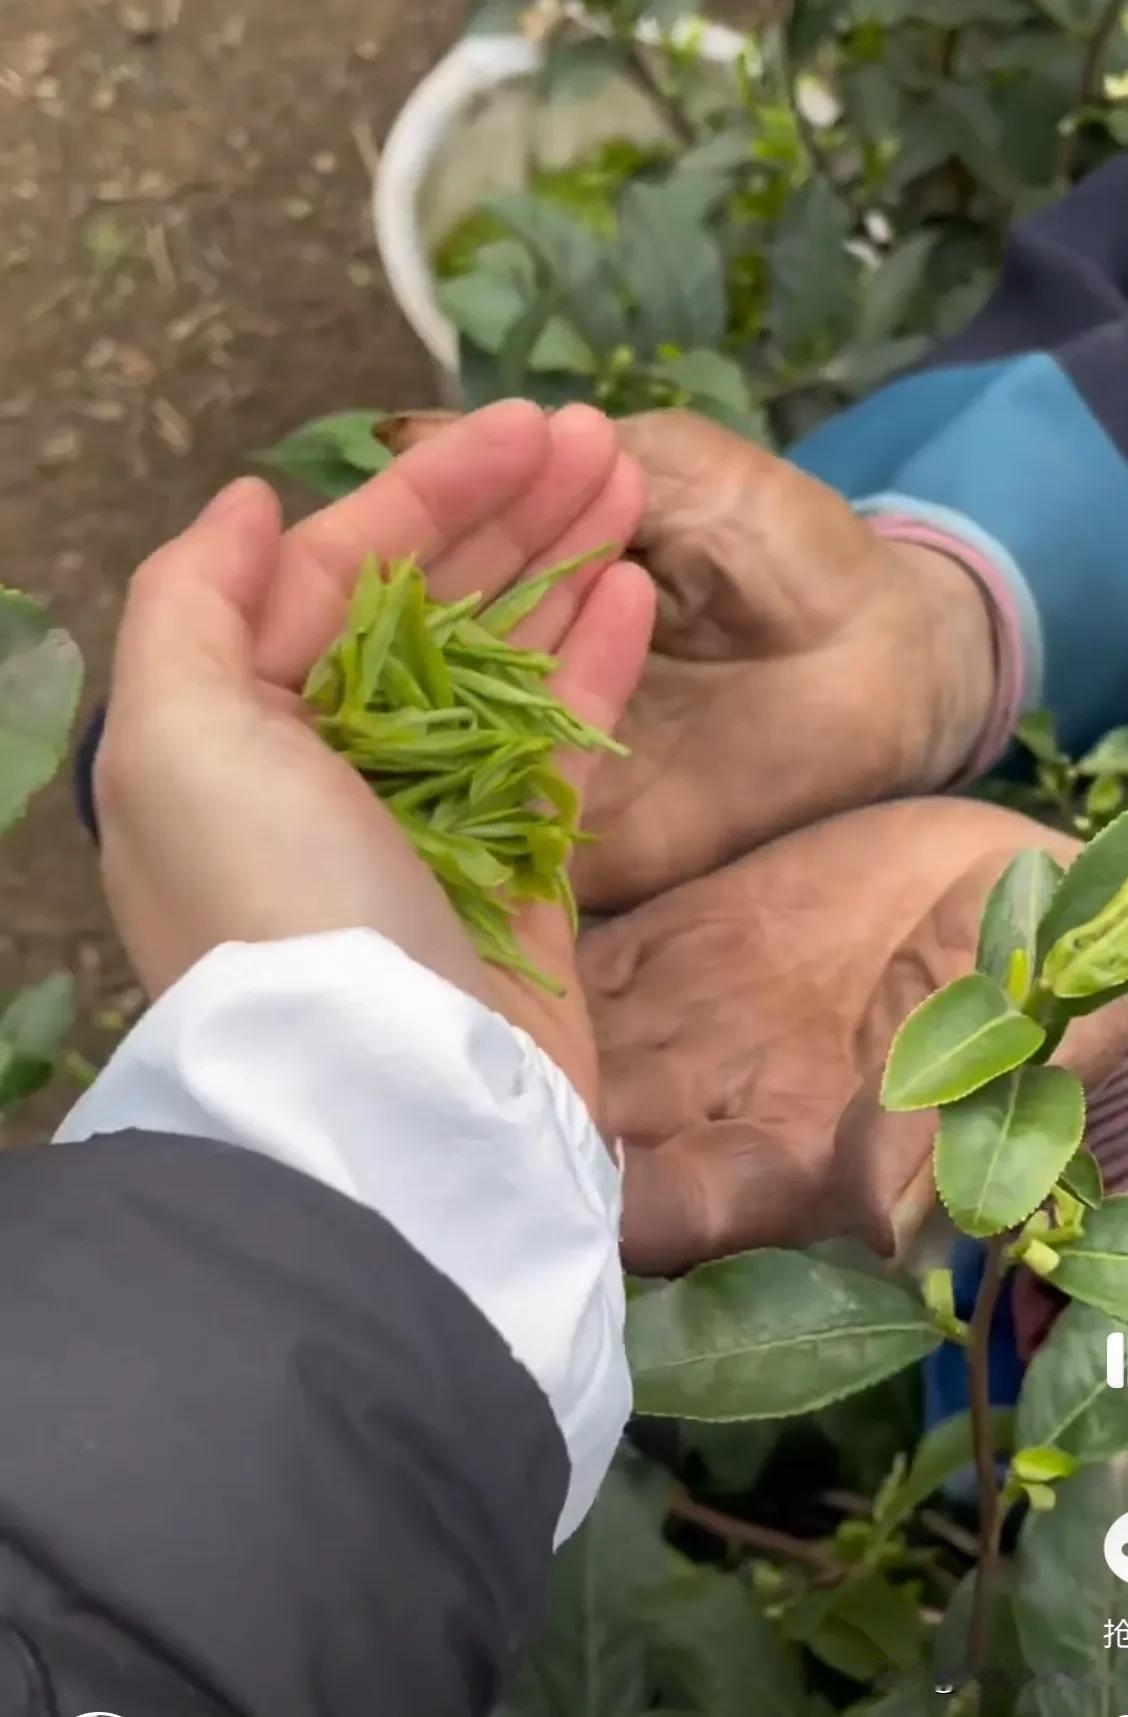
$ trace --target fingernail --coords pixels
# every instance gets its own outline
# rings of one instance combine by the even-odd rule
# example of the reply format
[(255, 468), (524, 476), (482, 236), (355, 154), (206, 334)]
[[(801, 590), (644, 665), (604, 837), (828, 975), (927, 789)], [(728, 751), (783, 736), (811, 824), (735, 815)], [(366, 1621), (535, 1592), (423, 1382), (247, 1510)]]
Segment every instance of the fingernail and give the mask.
[(252, 493), (257, 493), (260, 485), (257, 478), (243, 476), (235, 480), (222, 489), (204, 508), (199, 515), (197, 522), (213, 522), (233, 512), (246, 503)]

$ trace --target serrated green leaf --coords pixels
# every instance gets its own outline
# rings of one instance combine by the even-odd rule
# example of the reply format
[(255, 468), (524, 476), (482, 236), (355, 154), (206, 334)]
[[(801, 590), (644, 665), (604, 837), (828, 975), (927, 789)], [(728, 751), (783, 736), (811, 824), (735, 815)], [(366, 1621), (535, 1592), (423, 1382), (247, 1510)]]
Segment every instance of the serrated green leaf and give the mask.
[(859, 1390), (917, 1361), (940, 1343), (924, 1305), (893, 1283), (833, 1267), (798, 1253), (762, 1251), (706, 1265), (628, 1307), (627, 1340), (635, 1386), (635, 1410), (643, 1415), (712, 1420), (779, 1418), (807, 1412)]
[(1061, 937), (1096, 917), (1128, 881), (1128, 813), (1124, 813), (1099, 834), (1083, 849), (1062, 880), (1040, 928), (1038, 943), (1039, 960), (1044, 960), (1048, 952)]
[(0, 832), (22, 817), (32, 796), (53, 778), (64, 756), (74, 718), (83, 677), (82, 658), (75, 643), (66, 632), (52, 628), (46, 615), (28, 598), (0, 586)]
[(996, 983), (978, 972), (955, 981), (923, 1002), (903, 1023), (891, 1047), (881, 1093), (882, 1104), (891, 1111), (911, 1111), (955, 1102), (1031, 1058), (1046, 1038), (1044, 1030), (1017, 1010)]
[(642, 354), (656, 353), (662, 345), (674, 345), (686, 350), (714, 347), (723, 339), (728, 316), (724, 268), (718, 244), (704, 224), (693, 176), (674, 176), (663, 184), (631, 183), (624, 191), (620, 206), (620, 247), (623, 276), (632, 301), (633, 343)]
[(1128, 1195), (1105, 1198), (1100, 1209), (1087, 1215), (1083, 1237), (1060, 1246), (1058, 1266), (1053, 1275), (1053, 1285), (1069, 1296), (1106, 1312), (1112, 1317), (1128, 1322)]
[(1081, 1149), (1060, 1176), (1059, 1184), (1089, 1210), (1098, 1209), (1102, 1202), (1104, 1193), (1102, 1176), (1099, 1164), (1090, 1151)]
[(1103, 1467), (1088, 1467), (1058, 1488), (1054, 1511), (1029, 1515), (1023, 1528), (1015, 1561), (1015, 1615), (1023, 1657), (1031, 1677), (1023, 1717), (1113, 1717), (1128, 1708), (1128, 1653), (1105, 1646), (1104, 1624), (1123, 1615), (1125, 1588), (1105, 1562), (1101, 1547), (1111, 1523), (1128, 1510), (1128, 1456), (1120, 1455)]
[(1085, 1106), (1082, 1084), (1074, 1074), (1058, 1066), (1025, 1067), (1004, 1076), (942, 1110), (935, 1159), (936, 1182), (942, 1201), (961, 1231), (983, 1239), (1021, 1224), (1048, 1196), (1078, 1148), (1084, 1132)]
[(66, 1038), (73, 1026), (76, 1012), (74, 980), (69, 973), (59, 973), (20, 990), (8, 1003), (0, 1017), (0, 1110), (6, 1109), (42, 1087), (51, 1077)]
[(845, 203), (820, 176), (797, 190), (786, 206), (769, 253), (772, 288), (770, 319), (772, 330), (784, 354), (798, 359), (818, 350), (830, 350), (852, 326), (859, 266), (845, 247), (851, 231), (851, 217)]
[(1021, 1444), (1054, 1445), (1085, 1465), (1103, 1462), (1128, 1449), (1128, 1411), (1123, 1394), (1107, 1386), (1106, 1342), (1114, 1332), (1128, 1336), (1128, 1324), (1115, 1324), (1107, 1312), (1076, 1302), (1062, 1313), (1029, 1364), (1018, 1405), (1017, 1438)]
[(376, 432), (388, 415), (375, 411), (346, 411), (312, 421), (257, 456), (260, 462), (301, 482), (322, 498), (333, 500), (341, 498), (393, 463), (392, 453), (376, 438)]
[[(981, 924), (976, 962), (977, 969), (1009, 993), (1016, 1006), (1023, 1006), (1037, 970), (1038, 929), (1064, 873), (1061, 867), (1045, 852), (1034, 849), (1019, 853), (1007, 868), (987, 899)], [(1013, 956), (1017, 950), (1023, 955), (1026, 981), (1019, 995), (1007, 989), (1013, 969)]]
[(1096, 916), (1062, 935), (1046, 953), (1041, 980), (1061, 999), (1068, 1002), (1106, 994), (1128, 983), (1128, 884), (1128, 879)]

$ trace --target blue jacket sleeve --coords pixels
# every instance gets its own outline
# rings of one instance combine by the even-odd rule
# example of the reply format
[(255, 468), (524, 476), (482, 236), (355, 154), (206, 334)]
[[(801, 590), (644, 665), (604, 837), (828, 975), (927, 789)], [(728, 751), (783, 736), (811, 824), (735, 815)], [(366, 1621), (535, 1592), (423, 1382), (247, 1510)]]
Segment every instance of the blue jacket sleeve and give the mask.
[(1085, 747), (1111, 726), (1128, 721), (1128, 561), (1121, 534), (1128, 516), (1128, 155), (1095, 174), (1060, 202), (1018, 227), (1009, 239), (1000, 284), (987, 307), (962, 335), (940, 347), (929, 362), (824, 426), (793, 450), (792, 459), (864, 508), (877, 497), (963, 517), (983, 539), (992, 540), (1026, 586), (1041, 671), (1040, 701), (1055, 713), (1064, 745), (1073, 752)]

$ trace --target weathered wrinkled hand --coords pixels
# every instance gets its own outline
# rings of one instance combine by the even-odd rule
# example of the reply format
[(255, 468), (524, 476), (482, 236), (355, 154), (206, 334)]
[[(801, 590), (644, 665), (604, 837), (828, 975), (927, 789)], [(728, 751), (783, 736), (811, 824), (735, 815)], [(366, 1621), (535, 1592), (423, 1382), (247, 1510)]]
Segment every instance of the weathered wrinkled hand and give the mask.
[[(107, 894), (125, 945), (148, 992), (159, 993), (222, 942), (264, 940), (352, 927), (375, 928), (423, 963), (519, 1024), (557, 1060), (589, 1103), (595, 1104), (595, 1055), (563, 910), (536, 906), (523, 916), (519, 932), (534, 959), (569, 984), (561, 1001), (479, 961), (442, 891), (363, 780), (314, 733), (297, 695), (309, 668), (344, 624), (350, 593), (366, 553), (390, 558), (418, 552), (438, 598), (495, 594), (527, 573), (632, 533), (640, 502), (640, 481), (605, 419), (584, 407), (549, 420), (533, 406), (508, 403), (451, 428), (354, 494), (282, 535), (276, 502), (265, 485), (248, 481), (221, 495), (192, 527), (153, 556), (133, 580), (119, 639), (107, 724), (94, 775)], [(637, 567), (603, 562), (559, 586), (513, 637), (559, 656), (556, 694), (587, 721), (613, 729), (645, 657), (653, 606), (650, 583)]]
[(577, 881), (584, 903), (594, 908), (629, 905), (712, 869), (764, 841), (838, 811), (947, 784), (970, 757), (993, 697), (992, 644), (987, 610), (969, 575), (941, 553), (881, 541), (836, 492), (725, 430), (687, 413), (662, 413), (619, 424), (620, 443), (639, 461), (647, 480), (647, 506), (633, 546), (659, 585), (659, 616), (653, 651), (620, 733), (634, 756), (596, 771), (587, 818), (604, 839), (581, 855)]
[[(1069, 863), (1077, 844), (1009, 811), (973, 801), (925, 799), (857, 811), (781, 839), (702, 881), (692, 882), (586, 934), (580, 944), (581, 969), (600, 1049), (605, 1131), (627, 1142), (625, 1252), (635, 1270), (666, 1272), (755, 1245), (806, 1245), (819, 1238), (854, 1232), (886, 1252), (911, 1236), (934, 1199), (929, 1154), (935, 1115), (884, 1115), (876, 1091), (889, 1043), (902, 1020), (927, 994), (972, 968), (985, 896), (1016, 851), (1038, 845)], [(1128, 1010), (1123, 1003), (1073, 1025), (1061, 1053), (1092, 1089), (1128, 1051)]]

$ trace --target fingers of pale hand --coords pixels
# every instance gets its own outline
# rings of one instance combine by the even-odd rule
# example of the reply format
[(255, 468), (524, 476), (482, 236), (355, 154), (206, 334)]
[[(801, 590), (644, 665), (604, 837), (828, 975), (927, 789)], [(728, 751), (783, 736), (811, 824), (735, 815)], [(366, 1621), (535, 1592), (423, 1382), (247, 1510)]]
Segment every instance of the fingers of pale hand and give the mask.
[(130, 585), (116, 648), (110, 714), (124, 700), (148, 706), (186, 681), (251, 675), (255, 627), (278, 572), (281, 544), (280, 509), (268, 485), (249, 477), (222, 491), (187, 530), (159, 550), (139, 569)]
[(607, 545), (608, 552), (588, 562), (550, 590), (531, 614), (514, 629), (510, 640), (519, 647), (555, 653), (565, 639), (599, 577), (620, 555), (634, 535), (644, 500), (644, 482), (638, 467), (621, 455), (616, 457), (605, 485), (593, 502), (528, 570), (528, 577)]
[[(616, 562), (598, 577), (558, 652), (559, 667), (551, 682), (552, 691), (578, 718), (612, 735), (645, 666), (653, 624), (655, 600), (652, 582), (641, 568), (630, 562)], [(566, 750), (558, 762), (581, 795), (600, 754)]]
[(547, 453), (538, 471), (504, 509), (481, 521), (473, 531), (450, 541), (427, 559), (430, 589), (439, 600), (451, 600), (481, 586), (483, 596), (492, 597), (517, 578), (566, 557), (555, 550), (576, 525), (585, 531), (584, 549), (599, 547), (601, 542), (585, 533), (589, 517), (611, 478), (619, 456), (613, 427), (603, 415), (589, 406), (572, 405), (547, 419)]
[(258, 647), (258, 671), (271, 682), (296, 687), (344, 624), (348, 601), (366, 554), (392, 558), (415, 553), (429, 566), (460, 542), (479, 542), (487, 553), (477, 568), (501, 586), (510, 581), (524, 564), (520, 547), (513, 543), (507, 564), (491, 567), (487, 556), (507, 540), (499, 523), (546, 471), (552, 450), (548, 419), (538, 407), (523, 401), (506, 401), (458, 421), (419, 444), (386, 471), (354, 493), (293, 528), (285, 541), (278, 587), (263, 624)]

